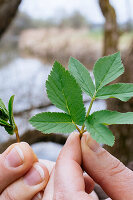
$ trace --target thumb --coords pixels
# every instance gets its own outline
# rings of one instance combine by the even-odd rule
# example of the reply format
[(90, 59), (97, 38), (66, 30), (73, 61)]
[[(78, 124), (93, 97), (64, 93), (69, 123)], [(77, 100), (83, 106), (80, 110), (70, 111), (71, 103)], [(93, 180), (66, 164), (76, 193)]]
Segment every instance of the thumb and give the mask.
[(95, 182), (97, 182), (112, 199), (123, 200), (132, 199), (133, 197), (133, 172), (124, 166), (119, 160), (114, 157), (99, 145), (96, 141), (91, 138), (89, 134), (87, 134), (82, 137), (81, 141), (81, 145), (83, 162), (83, 166), (85, 171), (92, 177)]

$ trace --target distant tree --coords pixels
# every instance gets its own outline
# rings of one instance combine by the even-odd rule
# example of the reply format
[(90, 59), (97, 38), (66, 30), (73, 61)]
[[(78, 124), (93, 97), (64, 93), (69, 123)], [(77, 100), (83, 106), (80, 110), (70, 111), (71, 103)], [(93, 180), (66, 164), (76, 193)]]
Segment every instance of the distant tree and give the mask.
[(0, 38), (6, 30), (10, 24), (16, 13), (18, 9), (18, 7), (21, 2), (21, 0), (0, 0)]
[(77, 29), (84, 27), (87, 27), (88, 25), (88, 23), (84, 16), (79, 12), (77, 11), (75, 11), (74, 14), (73, 14), (70, 16), (63, 18), (60, 23), (60, 27), (71, 27)]
[(104, 44), (103, 51), (103, 55), (106, 55), (111, 54), (119, 50), (118, 49), (119, 34), (117, 22), (115, 10), (111, 4), (110, 4), (109, 0), (99, 0), (99, 4), (103, 15), (105, 17), (104, 32), (104, 41), (103, 46)]

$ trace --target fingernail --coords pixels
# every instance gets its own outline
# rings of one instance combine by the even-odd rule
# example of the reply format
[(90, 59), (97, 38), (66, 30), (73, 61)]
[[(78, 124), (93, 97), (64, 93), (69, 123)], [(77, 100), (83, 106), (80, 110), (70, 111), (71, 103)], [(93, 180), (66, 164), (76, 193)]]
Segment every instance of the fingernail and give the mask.
[(5, 162), (8, 167), (14, 167), (14, 168), (18, 167), (23, 164), (24, 158), (24, 157), (23, 153), (21, 149), (17, 144), (8, 154), (6, 157)]
[(101, 146), (91, 137), (89, 133), (87, 133), (86, 138), (86, 142), (89, 147), (92, 151), (97, 152), (100, 150)]
[(31, 186), (39, 184), (44, 181), (45, 176), (43, 168), (39, 165), (40, 164), (35, 163), (28, 173), (24, 176), (24, 181), (26, 184)]

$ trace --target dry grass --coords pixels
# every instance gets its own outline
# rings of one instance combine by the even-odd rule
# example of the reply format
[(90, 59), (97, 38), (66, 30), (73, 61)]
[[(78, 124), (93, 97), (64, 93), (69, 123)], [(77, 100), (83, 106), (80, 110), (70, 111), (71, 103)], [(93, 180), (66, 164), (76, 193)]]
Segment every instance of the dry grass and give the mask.
[(36, 57), (38, 57), (46, 63), (48, 63), (53, 64), (54, 60), (59, 60), (62, 64), (66, 65), (68, 62), (69, 57), (72, 56), (78, 59), (85, 64), (87, 68), (92, 68), (93, 65), (97, 58), (101, 56), (102, 42), (102, 38), (96, 37), (92, 37), (87, 29), (76, 30), (72, 29), (62, 29), (53, 28), (49, 29), (45, 29), (31, 30), (24, 31), (21, 35), (20, 40), (19, 47), (21, 51), (24, 54), (29, 56), (30, 55)]

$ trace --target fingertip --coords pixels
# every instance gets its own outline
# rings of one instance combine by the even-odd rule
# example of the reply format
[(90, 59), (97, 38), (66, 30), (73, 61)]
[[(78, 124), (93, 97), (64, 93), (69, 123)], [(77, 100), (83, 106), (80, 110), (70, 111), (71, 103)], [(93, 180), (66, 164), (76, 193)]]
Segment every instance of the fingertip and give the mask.
[(91, 138), (90, 133), (86, 132), (84, 133), (83, 134), (83, 135), (81, 139), (82, 144), (83, 144), (87, 146), (89, 145), (87, 145), (90, 138)]
[(78, 140), (80, 139), (80, 134), (77, 132), (75, 131), (71, 133), (68, 138), (66, 142), (66, 144), (71, 143), (73, 142), (71, 141)]
[(19, 146), (22, 147), (23, 150), (26, 155), (28, 151), (28, 154), (32, 156), (34, 161), (36, 161), (34, 162), (38, 161), (38, 159), (36, 155), (33, 150), (29, 144), (25, 142), (21, 142), (21, 143), (17, 145), (21, 145)]
[(74, 144), (74, 146), (79, 145), (80, 147), (80, 134), (78, 132), (74, 132), (70, 134), (66, 142), (65, 146), (73, 147)]
[(29, 144), (23, 142), (21, 143), (17, 143), (13, 144), (6, 149), (4, 153), (1, 154), (0, 159), (0, 167), (1, 175), (0, 179), (2, 183), (0, 186), (0, 192), (9, 185), (24, 175), (32, 166), (34, 162), (37, 162), (37, 159), (33, 151), (29, 145)]
[(33, 163), (38, 161), (38, 158), (37, 157), (28, 143), (24, 142), (20, 142), (22, 143), (18, 144), (22, 151), (24, 155), (24, 164), (25, 166), (29, 166), (30, 164), (30, 167)]
[(97, 153), (102, 150), (102, 147), (99, 145), (101, 144), (99, 144), (93, 139), (89, 133), (85, 133), (83, 136), (82, 140), (81, 141), (81, 145), (84, 151), (90, 151), (90, 150), (95, 153)]
[(88, 143), (87, 143), (90, 136), (90, 134), (88, 133), (84, 133), (81, 139), (81, 145), (82, 153), (88, 152), (92, 151), (91, 150), (88, 145)]
[(81, 143), (79, 135), (79, 133), (75, 132), (73, 132), (68, 138), (66, 142), (59, 155), (58, 160), (67, 159), (75, 160), (76, 162), (81, 163)]
[(24, 170), (28, 170), (32, 165), (32, 164), (38, 160), (32, 149), (29, 144), (25, 142), (20, 142), (22, 143), (17, 143), (13, 144), (7, 148), (7, 149), (2, 155), (2, 160), (4, 160), (4, 166), (10, 170), (14, 171), (16, 173), (22, 172)]

